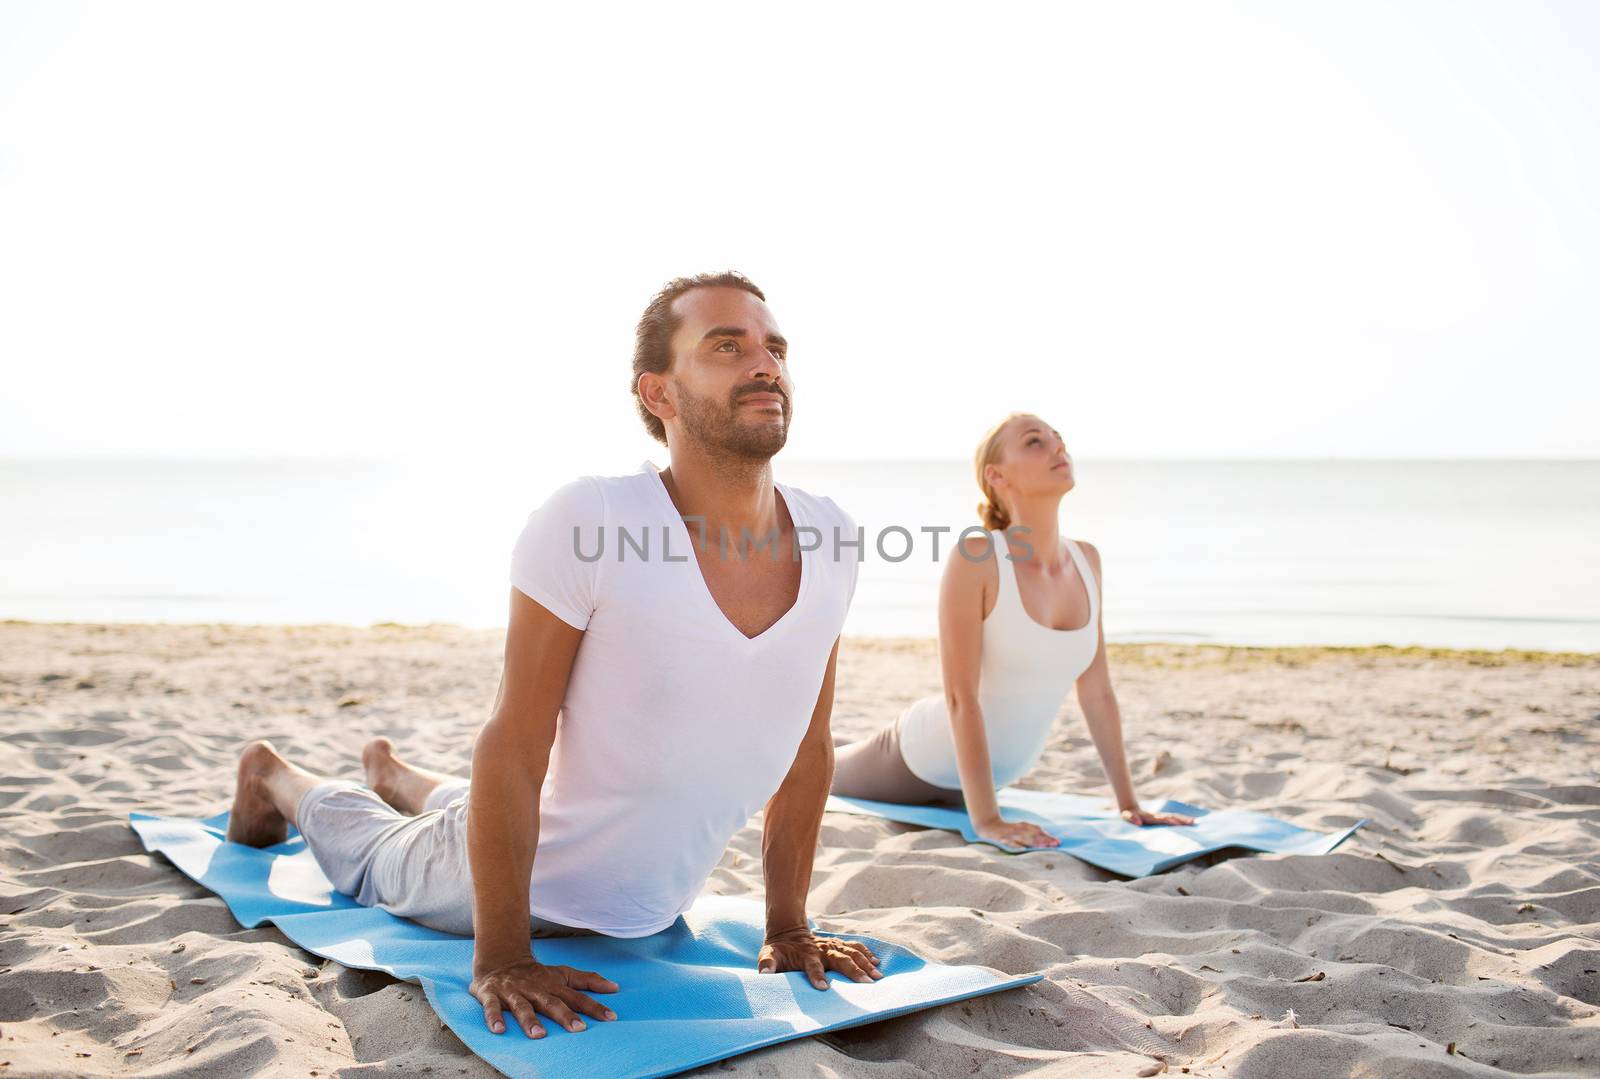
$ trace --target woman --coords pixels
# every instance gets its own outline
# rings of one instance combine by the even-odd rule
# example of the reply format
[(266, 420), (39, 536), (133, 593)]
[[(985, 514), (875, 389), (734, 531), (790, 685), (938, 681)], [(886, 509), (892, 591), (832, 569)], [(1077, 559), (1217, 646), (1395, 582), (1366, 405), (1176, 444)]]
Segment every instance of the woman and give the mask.
[(963, 804), (979, 837), (1014, 846), (1052, 847), (1060, 842), (1031, 822), (1005, 820), (998, 811), (995, 790), (1019, 780), (1040, 759), (1067, 688), (1076, 682), (1078, 700), (1124, 819), (1136, 825), (1193, 824), (1193, 817), (1142, 811), (1135, 795), (1124, 752), (1119, 710), (1110, 681), (1101, 625), (1098, 550), (1059, 535), (1058, 516), (1061, 499), (1074, 485), (1071, 459), (1058, 432), (1031, 413), (1012, 413), (987, 433), (976, 451), (975, 470), (985, 500), (977, 507), (988, 536), (970, 536), (947, 561), (939, 595), (940, 652), (945, 693), (917, 700), (891, 725), (872, 738), (837, 748), (832, 793), (888, 802)]

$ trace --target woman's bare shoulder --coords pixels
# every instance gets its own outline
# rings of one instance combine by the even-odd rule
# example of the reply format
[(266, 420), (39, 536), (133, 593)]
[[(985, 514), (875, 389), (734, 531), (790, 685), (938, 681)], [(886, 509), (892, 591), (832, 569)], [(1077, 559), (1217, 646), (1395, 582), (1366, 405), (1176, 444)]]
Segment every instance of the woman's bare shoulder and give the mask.
[(1084, 553), (1091, 563), (1094, 569), (1098, 572), (1101, 564), (1101, 558), (1100, 553), (1094, 544), (1084, 539), (1076, 539), (1074, 541)]
[(985, 535), (970, 535), (960, 539), (947, 555), (946, 575), (964, 581), (983, 581), (994, 577), (993, 563), (997, 560), (992, 537)]
[(981, 618), (986, 618), (997, 594), (998, 579), (996, 556), (990, 537), (983, 535), (962, 537), (952, 548), (941, 553), (947, 560), (942, 577), (941, 594), (945, 605), (951, 610), (971, 610)]

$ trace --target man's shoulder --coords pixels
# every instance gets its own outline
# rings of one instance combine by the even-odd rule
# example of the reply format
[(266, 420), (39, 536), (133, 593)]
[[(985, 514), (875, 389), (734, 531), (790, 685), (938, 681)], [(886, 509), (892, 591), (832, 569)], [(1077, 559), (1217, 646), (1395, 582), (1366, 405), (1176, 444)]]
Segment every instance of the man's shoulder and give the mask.
[(780, 483), (786, 496), (792, 496), (800, 503), (801, 515), (814, 526), (825, 529), (835, 527), (853, 533), (857, 527), (854, 517), (830, 496), (811, 492), (790, 484)]
[(609, 505), (622, 503), (627, 499), (647, 496), (649, 483), (657, 481), (644, 470), (620, 474), (587, 473), (561, 480), (551, 487), (545, 501), (559, 501), (592, 507), (597, 512)]

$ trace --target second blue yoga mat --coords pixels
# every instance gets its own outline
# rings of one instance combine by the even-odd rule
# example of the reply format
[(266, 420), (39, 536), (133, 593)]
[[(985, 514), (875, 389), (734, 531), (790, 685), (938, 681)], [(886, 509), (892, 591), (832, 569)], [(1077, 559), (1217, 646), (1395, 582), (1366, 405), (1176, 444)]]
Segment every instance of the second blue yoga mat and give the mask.
[(480, 1003), (468, 993), (474, 942), (361, 905), (334, 889), (297, 831), (284, 843), (260, 849), (226, 841), (227, 812), (207, 819), (169, 818), (133, 811), (129, 821), (147, 850), (161, 853), (186, 875), (220, 896), (245, 928), (271, 922), (302, 948), (348, 966), (381, 971), (420, 984), (439, 1018), (472, 1050), (507, 1077), (639, 1077), (667, 1075), (810, 1034), (850, 1027), (1039, 981), (1041, 975), (1006, 976), (981, 967), (937, 965), (882, 940), (839, 934), (868, 944), (879, 958), (884, 979), (860, 985), (833, 973), (828, 991), (815, 990), (800, 973), (758, 974), (754, 964), (764, 936), (764, 908), (748, 898), (703, 897), (671, 927), (653, 936), (628, 940), (592, 936), (537, 941), (536, 950), (542, 961), (596, 970), (620, 985), (619, 993), (596, 995), (620, 1016), (613, 1022), (591, 1021), (585, 1031), (573, 1033), (547, 1022), (547, 1036), (530, 1040), (513, 1021), (501, 1035), (487, 1031)]
[(1145, 808), (1197, 817), (1192, 826), (1137, 826), (1124, 821), (1106, 799), (1003, 787), (996, 797), (1006, 819), (1031, 821), (1062, 841), (1058, 848), (1015, 848), (978, 837), (964, 809), (929, 805), (912, 805), (830, 796), (828, 810), (872, 816), (959, 833), (970, 842), (985, 842), (1004, 850), (1056, 850), (1123, 876), (1138, 877), (1157, 873), (1216, 850), (1239, 848), (1268, 853), (1325, 854), (1343, 842), (1367, 821), (1329, 833), (1312, 831), (1260, 813), (1242, 810), (1210, 811), (1170, 799)]

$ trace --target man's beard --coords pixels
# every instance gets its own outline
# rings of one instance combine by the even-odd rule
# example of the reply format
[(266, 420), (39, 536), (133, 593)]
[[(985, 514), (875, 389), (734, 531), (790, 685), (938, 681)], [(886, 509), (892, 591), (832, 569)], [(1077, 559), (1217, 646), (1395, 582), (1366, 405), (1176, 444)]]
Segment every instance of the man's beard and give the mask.
[[(678, 393), (678, 409), (685, 433), (694, 440), (720, 454), (765, 461), (781, 450), (786, 442), (790, 413), (790, 397), (776, 388), (762, 391), (782, 394), (782, 423), (774, 423), (765, 412), (762, 420), (755, 422), (740, 418), (741, 406), (739, 397), (729, 404), (722, 404), (709, 397), (696, 396), (680, 382), (674, 382)], [(744, 396), (749, 396), (752, 391), (745, 391)]]

